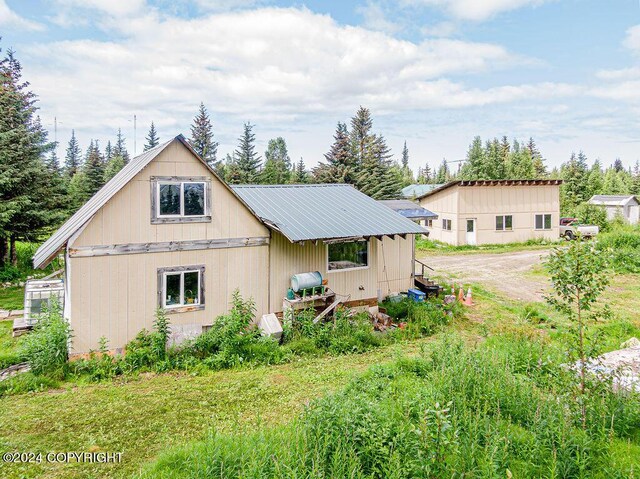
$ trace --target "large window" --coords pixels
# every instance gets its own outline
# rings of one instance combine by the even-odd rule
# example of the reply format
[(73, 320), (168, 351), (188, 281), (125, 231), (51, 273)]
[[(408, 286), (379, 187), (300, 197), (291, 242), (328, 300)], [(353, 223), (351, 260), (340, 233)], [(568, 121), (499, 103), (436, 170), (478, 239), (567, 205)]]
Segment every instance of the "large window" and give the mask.
[(452, 228), (452, 221), (449, 219), (442, 219), (442, 226), (443, 230), (448, 230), (449, 232)]
[(169, 311), (178, 311), (182, 310), (187, 311), (204, 308), (204, 266), (187, 266), (183, 267), (176, 267), (162, 268), (158, 270), (158, 292), (159, 306)]
[(496, 217), (496, 231), (511, 231), (513, 228), (513, 224), (512, 215), (501, 215)]
[(209, 221), (210, 197), (209, 183), (206, 178), (173, 178), (161, 177), (152, 179), (152, 223), (203, 221)]
[(552, 214), (535, 214), (535, 229), (544, 230), (550, 230), (552, 227)]
[(328, 245), (328, 270), (332, 271), (359, 268), (363, 268), (368, 266), (368, 242), (363, 240), (350, 242), (334, 243)]

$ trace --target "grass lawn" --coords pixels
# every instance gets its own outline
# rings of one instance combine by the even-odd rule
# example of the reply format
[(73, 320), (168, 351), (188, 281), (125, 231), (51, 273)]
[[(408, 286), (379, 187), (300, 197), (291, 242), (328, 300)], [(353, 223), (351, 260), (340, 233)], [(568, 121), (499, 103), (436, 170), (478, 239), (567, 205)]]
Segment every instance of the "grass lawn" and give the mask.
[(19, 338), (13, 338), (12, 331), (13, 321), (5, 320), (0, 322), (0, 370), (10, 365), (20, 362), (19, 358), (17, 355), (18, 350)]
[(454, 246), (449, 244), (433, 240), (425, 239), (416, 239), (416, 253), (457, 254), (474, 254), (486, 252), (487, 253), (503, 253), (520, 251), (548, 249), (553, 246), (562, 245), (565, 240), (559, 240), (555, 242), (549, 242), (531, 241), (523, 243), (491, 244), (477, 246), (467, 245)]
[(0, 288), (0, 309), (9, 310), (22, 310), (24, 305), (24, 287), (13, 286), (12, 287)]
[(426, 339), (379, 349), (365, 354), (303, 359), (286, 365), (222, 371), (199, 376), (183, 374), (144, 375), (138, 378), (99, 384), (67, 385), (59, 390), (0, 398), (0, 451), (97, 451), (122, 452), (122, 463), (117, 465), (83, 464), (48, 464), (9, 465), (0, 463), (0, 478), (32, 477), (65, 478), (90, 477), (130, 477), (162, 450), (182, 444), (187, 441), (204, 438), (211, 430), (228, 432), (244, 428), (254, 429), (259, 426), (285, 422), (298, 414), (309, 400), (340, 388), (371, 365), (390, 360), (399, 355), (417, 352)]

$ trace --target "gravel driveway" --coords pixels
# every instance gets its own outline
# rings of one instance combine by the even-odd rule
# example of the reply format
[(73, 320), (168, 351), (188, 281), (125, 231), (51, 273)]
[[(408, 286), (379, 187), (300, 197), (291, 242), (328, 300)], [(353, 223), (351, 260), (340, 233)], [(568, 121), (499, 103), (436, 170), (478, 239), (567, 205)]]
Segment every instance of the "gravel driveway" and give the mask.
[(542, 259), (548, 254), (548, 250), (525, 251), (502, 253), (480, 253), (452, 255), (433, 255), (428, 253), (419, 255), (419, 259), (433, 268), (436, 272), (429, 272), (434, 276), (453, 279), (456, 284), (474, 282), (480, 283), (488, 289), (500, 292), (514, 299), (525, 301), (544, 301), (543, 294), (549, 287), (549, 283), (544, 277), (528, 274), (534, 266), (540, 264)]

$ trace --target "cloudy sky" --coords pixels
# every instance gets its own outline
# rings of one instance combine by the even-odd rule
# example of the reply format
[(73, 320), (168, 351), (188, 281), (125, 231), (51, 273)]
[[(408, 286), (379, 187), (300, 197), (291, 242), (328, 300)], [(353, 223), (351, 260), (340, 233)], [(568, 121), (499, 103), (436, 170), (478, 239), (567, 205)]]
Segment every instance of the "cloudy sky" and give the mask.
[(0, 0), (0, 47), (14, 49), (24, 68), (25, 76), (39, 96), (42, 120), (52, 134), (56, 117), (61, 156), (73, 127), (84, 148), (92, 137), (104, 144), (121, 127), (133, 152), (133, 115), (137, 116), (137, 150), (139, 154), (149, 125), (153, 119), (163, 140), (188, 131), (200, 100), (208, 107), (222, 155), (232, 150), (246, 120), (253, 123), (261, 151), (270, 137), (282, 136), (287, 140), (292, 158), (314, 166), (329, 147), (337, 121), (347, 121), (360, 104), (372, 109), (375, 130), (385, 135), (396, 154), (407, 140), (413, 167), (462, 158), (473, 136), (489, 137), (507, 135), (525, 140), (533, 135), (551, 167), (565, 161), (572, 151), (584, 150), (591, 160), (599, 156), (606, 165), (619, 156), (628, 166), (640, 158), (640, 0), (362, 0), (355, 1), (185, 0)]

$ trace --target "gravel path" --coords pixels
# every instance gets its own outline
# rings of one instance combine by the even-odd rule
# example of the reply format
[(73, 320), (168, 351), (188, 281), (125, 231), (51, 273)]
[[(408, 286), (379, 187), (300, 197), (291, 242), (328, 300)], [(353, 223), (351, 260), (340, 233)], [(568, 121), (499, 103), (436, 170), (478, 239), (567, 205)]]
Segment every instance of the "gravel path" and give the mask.
[(483, 284), (488, 289), (503, 293), (511, 298), (524, 301), (544, 301), (543, 295), (550, 285), (544, 278), (526, 274), (532, 271), (533, 267), (541, 263), (542, 258), (548, 254), (548, 250), (535, 250), (503, 253), (486, 253), (451, 255), (421, 255), (420, 259), (435, 270), (431, 275), (454, 279), (456, 283), (463, 282), (475, 282)]

